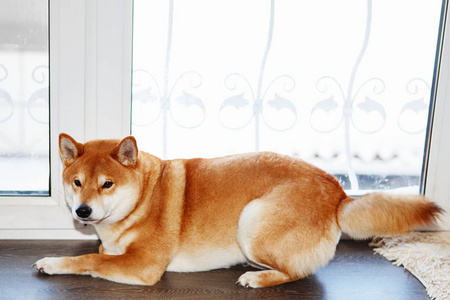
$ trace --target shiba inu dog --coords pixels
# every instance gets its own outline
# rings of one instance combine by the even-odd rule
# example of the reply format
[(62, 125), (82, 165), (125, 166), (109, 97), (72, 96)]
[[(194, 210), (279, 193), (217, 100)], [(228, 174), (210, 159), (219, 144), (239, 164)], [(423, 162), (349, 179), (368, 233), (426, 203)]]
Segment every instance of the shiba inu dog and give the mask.
[(132, 136), (120, 140), (96, 140), (81, 144), (65, 133), (59, 136), (60, 152), (64, 166), (63, 177), (66, 200), (74, 218), (83, 224), (93, 224), (102, 243), (98, 253), (71, 257), (43, 258), (33, 265), (40, 271), (49, 274), (86, 274), (122, 283), (152, 285), (159, 281), (165, 271), (186, 272), (202, 271), (226, 267), (247, 262), (262, 269), (243, 274), (236, 283), (243, 286), (256, 288), (272, 286), (304, 278), (327, 264), (333, 257), (342, 231), (357, 239), (364, 239), (379, 235), (397, 235), (413, 229), (420, 225), (434, 222), (443, 210), (423, 196), (403, 196), (375, 193), (356, 198), (349, 197), (333, 176), (301, 160), (272, 153), (244, 154), (211, 159), (163, 160), (138, 150), (136, 141)]

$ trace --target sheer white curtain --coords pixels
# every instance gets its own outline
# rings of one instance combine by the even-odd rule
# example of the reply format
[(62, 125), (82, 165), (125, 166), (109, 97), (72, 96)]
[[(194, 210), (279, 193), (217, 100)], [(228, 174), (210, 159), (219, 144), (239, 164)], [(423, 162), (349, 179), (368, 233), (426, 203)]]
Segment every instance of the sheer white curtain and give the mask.
[(132, 133), (137, 136), (143, 149), (164, 158), (187, 157), (210, 157), (243, 152), (270, 150), (302, 158), (338, 176), (345, 188), (357, 194), (372, 189), (388, 189), (413, 186), (412, 191), (419, 191), (431, 91), (441, 15), (441, 1), (370, 1), (347, 0), (343, 1), (250, 0), (242, 1), (172, 0), (167, 2), (136, 0), (134, 10)]
[(5, 0), (0, 3), (0, 157), (0, 195), (49, 195), (49, 130), (49, 79), (48, 24), (48, 0), (24, 1)]

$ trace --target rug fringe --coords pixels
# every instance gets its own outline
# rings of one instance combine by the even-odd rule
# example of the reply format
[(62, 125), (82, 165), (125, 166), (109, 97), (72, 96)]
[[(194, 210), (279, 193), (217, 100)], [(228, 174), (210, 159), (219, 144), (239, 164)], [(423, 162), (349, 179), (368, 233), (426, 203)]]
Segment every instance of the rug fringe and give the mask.
[(450, 233), (446, 232), (414, 232), (402, 236), (394, 237), (375, 237), (369, 245), (375, 247), (374, 251), (385, 257), (396, 266), (402, 266), (413, 274), (425, 287), (430, 298), (438, 300), (446, 300), (450, 299)]

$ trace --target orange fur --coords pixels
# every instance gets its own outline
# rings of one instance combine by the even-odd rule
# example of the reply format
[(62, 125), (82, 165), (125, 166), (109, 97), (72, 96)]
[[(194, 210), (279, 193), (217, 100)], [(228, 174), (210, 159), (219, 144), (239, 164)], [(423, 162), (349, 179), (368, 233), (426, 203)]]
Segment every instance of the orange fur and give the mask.
[(265, 287), (299, 279), (309, 275), (332, 260), (342, 230), (355, 238), (366, 238), (376, 235), (400, 234), (422, 224), (432, 223), (442, 210), (422, 196), (391, 196), (380, 194), (371, 194), (355, 199), (348, 197), (333, 176), (301, 160), (272, 153), (245, 154), (212, 159), (198, 159), (163, 161), (149, 154), (138, 151), (135, 139), (130, 136), (122, 140), (95, 140), (82, 145), (66, 134), (60, 134), (60, 152), (65, 168), (63, 174), (66, 200), (75, 219), (86, 224), (93, 224), (102, 242), (98, 253), (75, 257), (45, 258), (35, 263), (36, 269), (49, 274), (87, 274), (123, 283), (152, 285), (158, 281), (165, 271), (199, 271), (230, 266), (247, 261), (266, 270), (244, 273), (237, 282), (245, 287)]
[(372, 237), (375, 235), (398, 235), (418, 226), (433, 223), (437, 215), (443, 210), (423, 196), (419, 195), (390, 195), (378, 193), (373, 193), (356, 198), (358, 199), (349, 198), (342, 202), (339, 208), (338, 217), (341, 229), (355, 239), (364, 239)]

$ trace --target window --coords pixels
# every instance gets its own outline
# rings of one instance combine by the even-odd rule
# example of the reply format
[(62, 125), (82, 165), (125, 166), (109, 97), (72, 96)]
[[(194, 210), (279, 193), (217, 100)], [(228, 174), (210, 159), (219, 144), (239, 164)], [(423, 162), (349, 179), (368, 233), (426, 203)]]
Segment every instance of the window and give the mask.
[[(425, 107), (431, 95), (436, 97), (434, 116), (430, 123), (431, 141), (426, 153), (417, 153), (412, 164), (421, 169), (423, 155), (427, 158), (425, 193), (450, 212), (450, 186), (447, 181), (450, 164), (450, 107), (445, 100), (450, 97), (450, 30), (446, 29), (447, 1), (443, 5), (442, 29), (438, 31), (440, 3), (428, 0), (418, 16), (410, 11), (426, 0), (402, 2), (404, 11), (392, 10), (390, 15), (415, 17), (417, 26), (436, 30), (425, 36), (418, 30), (410, 45), (432, 39), (425, 52), (412, 46), (402, 56), (411, 56), (428, 66), (428, 72), (407, 76), (398, 84), (370, 71), (368, 64), (382, 50), (373, 48), (380, 36), (377, 18), (384, 1), (363, 2), (338, 1), (355, 12), (351, 15), (337, 14), (339, 5), (322, 1), (314, 10), (329, 12), (319, 20), (335, 23), (326, 27), (313, 20), (322, 30), (322, 35), (315, 36), (306, 30), (313, 27), (308, 23), (291, 35), (287, 34), (300, 22), (294, 12), (294, 22), (280, 16), (292, 2), (287, 0), (243, 1), (215, 2), (194, 0), (148, 1), (149, 5), (166, 5), (149, 9), (144, 17), (152, 22), (141, 29), (136, 22), (143, 18), (142, 0), (135, 0), (135, 40), (132, 40), (133, 2), (126, 0), (103, 0), (89, 1), (49, 0), (49, 77), (40, 77), (45, 68), (36, 73), (42, 82), (34, 82), (25, 99), (39, 89), (50, 87), (49, 113), (42, 99), (33, 103), (33, 116), (49, 118), (49, 142), (49, 147), (50, 195), (35, 194), (0, 197), (0, 238), (54, 238), (73, 239), (96, 238), (91, 229), (74, 223), (66, 206), (61, 185), (62, 168), (58, 150), (58, 134), (65, 131), (81, 142), (97, 138), (121, 138), (132, 133), (137, 136), (139, 148), (163, 157), (213, 156), (258, 150), (273, 150), (299, 156), (336, 174), (349, 191), (358, 193), (350, 183), (344, 155), (335, 156), (335, 150), (345, 150), (345, 134), (343, 116), (343, 98), (330, 83), (336, 81), (347, 92), (367, 31), (367, 15), (371, 11), (369, 41), (354, 75), (353, 93), (361, 92), (354, 102), (349, 134), (352, 153), (364, 153), (355, 146), (355, 140), (364, 139), (368, 148), (380, 148), (381, 144), (376, 135), (393, 126), (401, 132), (400, 125), (414, 137), (422, 136), (418, 147), (411, 141), (408, 147), (422, 151), (426, 133), (421, 120), (426, 119)], [(416, 192), (421, 170), (411, 173), (398, 163), (391, 178), (383, 166), (391, 167), (392, 160), (368, 159), (374, 164), (361, 166), (366, 157), (361, 154), (352, 163), (361, 193), (370, 190), (363, 179), (366, 166), (370, 168), (372, 181), (379, 181), (376, 188), (391, 187), (383, 179), (407, 180), (406, 187)], [(313, 56), (300, 57), (300, 62), (279, 56), (285, 49), (293, 58), (297, 50), (310, 49), (306, 42), (314, 39), (314, 47), (322, 59), (313, 61)], [(338, 29), (343, 19), (355, 40), (355, 49), (344, 55), (327, 57), (331, 50), (350, 49), (351, 38)], [(369, 134), (359, 132), (354, 123), (363, 131), (372, 131), (377, 128), (360, 127), (365, 108), (369, 112), (366, 117), (384, 124), (378, 132)], [(390, 39), (389, 47), (400, 53), (396, 48), (407, 42), (399, 36), (409, 37), (407, 25), (403, 26), (398, 35)], [(393, 99), (393, 91), (404, 96), (403, 105), (415, 102), (404, 110), (402, 105), (392, 111), (389, 99)], [(325, 119), (339, 124), (338, 128), (328, 134), (319, 121)], [(384, 91), (380, 93), (380, 80), (372, 80), (364, 94), (359, 88), (371, 77), (384, 79)], [(434, 54), (439, 33), (444, 33), (436, 57), (436, 75), (433, 80)], [(4, 118), (8, 111), (4, 109), (8, 102), (0, 91), (0, 118)], [(312, 60), (318, 67), (314, 74), (305, 71), (303, 66)], [(398, 61), (380, 61), (377, 71), (383, 70), (383, 65), (393, 63), (392, 69), (405, 58), (400, 57)], [(10, 90), (0, 66), (0, 90)], [(230, 17), (234, 18), (227, 28), (220, 28), (216, 22)], [(201, 14), (195, 18), (187, 14), (192, 7), (200, 7)], [(450, 229), (450, 221), (448, 213), (441, 224), (444, 229)], [(385, 120), (378, 106), (369, 100), (379, 103), (385, 112)], [(425, 21), (424, 16), (436, 15), (434, 21)], [(402, 67), (411, 70), (417, 66), (403, 63)], [(0, 122), (0, 134), (5, 131), (5, 122)], [(2, 191), (17, 190), (8, 184)], [(299, 35), (305, 43), (294, 44)], [(233, 26), (248, 26), (241, 32)], [(407, 123), (412, 114), (417, 122)], [(23, 188), (29, 191), (43, 191), (36, 188)], [(49, 181), (47, 172), (40, 180)], [(380, 152), (380, 158), (393, 157)], [(307, 17), (308, 13), (302, 11), (298, 16)], [(313, 146), (322, 151), (316, 156)], [(288, 42), (292, 43), (292, 49), (283, 45)], [(3, 11), (4, 0), (0, 6), (0, 15)], [(133, 123), (131, 127), (131, 110), (133, 110)], [(368, 100), (364, 95), (372, 91)], [(231, 13), (233, 6), (240, 9)], [(341, 65), (331, 66), (336, 60)], [(204, 145), (214, 145), (207, 150)], [(246, 25), (250, 19), (254, 25)], [(133, 104), (131, 99), (133, 81)], [(150, 38), (152, 47), (147, 47)]]
[(49, 165), (49, 64), (48, 41), (48, 5), (47, 0), (30, 0), (22, 1), (8, 0), (2, 2), (0, 13), (1, 24), (0, 29), (0, 195), (25, 195), (48, 196), (50, 192), (49, 185), (50, 170)]
[[(49, 44), (50, 64), (48, 64), (48, 54), (44, 54), (47, 68), (40, 68), (32, 73), (36, 61), (31, 60), (32, 65), (25, 65), (24, 81), (14, 81), (23, 85), (31, 78), (30, 88), (23, 90), (26, 105), (22, 112), (28, 119), (30, 115), (45, 124), (29, 120), (30, 127), (21, 132), (31, 141), (40, 141), (39, 145), (45, 145), (42, 156), (48, 156), (45, 169), (46, 173), (38, 174), (29, 166), (17, 172), (20, 176), (18, 184), (2, 182), (10, 179), (11, 170), (3, 173), (3, 160), (0, 167), (1, 186), (5, 191), (0, 199), (0, 238), (13, 239), (74, 239), (97, 238), (92, 228), (74, 223), (64, 199), (61, 179), (62, 167), (58, 147), (58, 136), (60, 132), (67, 132), (81, 142), (97, 138), (107, 138), (124, 136), (130, 134), (131, 42), (131, 1), (112, 0), (82, 1), (56, 0), (40, 1), (3, 1), (0, 5), (0, 30), (6, 28), (11, 31), (11, 26), (5, 24), (16, 24), (22, 14), (25, 24), (35, 17), (45, 23), (44, 36), (46, 40), (45, 45)], [(0, 147), (9, 147), (10, 140), (3, 140), (3, 133), (8, 133), (28, 123), (19, 121), (11, 125), (0, 121)], [(47, 195), (50, 184), (50, 193), (46, 196), (41, 193), (16, 192), (22, 190), (26, 191), (33, 190), (29, 187), (42, 180), (46, 182)], [(37, 89), (50, 87), (50, 102), (40, 93), (36, 100), (31, 96)], [(11, 81), (0, 81), (0, 91), (7, 90), (11, 97), (15, 97), (11, 91)], [(0, 118), (5, 113), (4, 109), (10, 102), (0, 93)], [(46, 136), (38, 136), (36, 132), (39, 126), (47, 126)], [(30, 143), (19, 149), (36, 152), (37, 146)], [(16, 71), (17, 67), (8, 67), (8, 77)], [(38, 2), (45, 7), (36, 12), (34, 6)], [(26, 25), (27, 31), (36, 32), (36, 27)], [(29, 37), (21, 40), (28, 45), (32, 42)], [(9, 16), (15, 10), (20, 16)], [(0, 48), (0, 60), (3, 56), (3, 48)], [(0, 66), (0, 79), (4, 77)], [(11, 38), (23, 35), (10, 34)], [(30, 52), (35, 56), (37, 49)], [(38, 82), (33, 82), (33, 74)], [(38, 154), (33, 154), (31, 158), (36, 158)], [(52, 175), (49, 182), (49, 170)], [(1, 38), (0, 47), (4, 46)]]
[(219, 1), (195, 0), (166, 2), (134, 0), (134, 15), (132, 133), (139, 139), (142, 149), (165, 158), (211, 157), (243, 152), (268, 150), (299, 157), (334, 174), (349, 193), (355, 195), (375, 190), (401, 190), (418, 193), (420, 189), (432, 86), (436, 62), (436, 50), (439, 42), (442, 1), (388, 1), (328, 0), (315, 1), (277, 0)]

